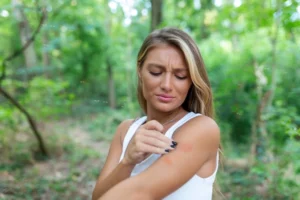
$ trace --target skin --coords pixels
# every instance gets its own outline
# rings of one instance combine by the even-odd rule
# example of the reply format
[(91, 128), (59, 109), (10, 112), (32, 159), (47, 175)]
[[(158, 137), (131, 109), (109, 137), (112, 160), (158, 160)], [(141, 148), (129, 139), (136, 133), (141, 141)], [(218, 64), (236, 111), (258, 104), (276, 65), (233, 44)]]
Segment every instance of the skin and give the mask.
[[(147, 121), (144, 125), (140, 126), (128, 146), (123, 160), (119, 163), (119, 158), (122, 152), (122, 145), (124, 137), (132, 121), (125, 121), (119, 126), (112, 142), (108, 157), (99, 177), (93, 193), (93, 199), (109, 200), (114, 199), (147, 199), (152, 200), (157, 199), (161, 199), (177, 189), (196, 174), (201, 177), (207, 177), (211, 175), (215, 169), (216, 163), (216, 155), (218, 148), (220, 139), (218, 126), (211, 118), (204, 116), (199, 116), (192, 119), (179, 128), (174, 134), (172, 139), (178, 143), (177, 147), (171, 148), (172, 141), (163, 134), (177, 121), (187, 113), (181, 106), (185, 99), (189, 89), (192, 84), (184, 57), (181, 51), (174, 47), (169, 45), (159, 45), (149, 51), (143, 65), (139, 69), (138, 73), (142, 83), (144, 96), (147, 101)], [(147, 157), (152, 153), (157, 153), (164, 154), (158, 160), (145, 171), (134, 177), (130, 177), (130, 174), (135, 165)], [(162, 94), (171, 97), (166, 99), (160, 98)], [(164, 124), (171, 119), (175, 119), (172, 123)], [(164, 149), (170, 149), (170, 153), (166, 153)]]
[[(142, 82), (143, 88), (143, 94), (147, 102), (147, 114), (148, 118), (157, 120), (163, 124), (165, 117), (180, 108), (185, 99), (189, 89), (191, 85), (191, 81), (186, 63), (181, 51), (174, 47), (169, 45), (159, 45), (161, 46), (155, 47), (148, 52), (146, 59), (142, 67), (139, 68), (139, 76)], [(171, 102), (165, 103), (157, 100), (159, 95), (168, 95), (172, 97)]]

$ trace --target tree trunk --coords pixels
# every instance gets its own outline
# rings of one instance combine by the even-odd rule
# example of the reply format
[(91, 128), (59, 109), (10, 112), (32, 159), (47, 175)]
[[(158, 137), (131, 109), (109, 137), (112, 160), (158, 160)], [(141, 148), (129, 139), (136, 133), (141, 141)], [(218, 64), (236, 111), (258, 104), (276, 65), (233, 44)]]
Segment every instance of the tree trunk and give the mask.
[(84, 56), (84, 55), (87, 53), (83, 52), (83, 56), (81, 62), (82, 69), (81, 80), (83, 81), (87, 81), (87, 80), (89, 76), (89, 63), (87, 59), (88, 59), (88, 58)]
[[(45, 77), (49, 77), (49, 75), (47, 71), (47, 69), (50, 65), (51, 63), (49, 51), (46, 47), (48, 46), (49, 42), (49, 33), (48, 31), (44, 31), (41, 33), (42, 39), (43, 48), (42, 55), (42, 59), (44, 75)], [(46, 9), (47, 8), (49, 4), (48, 0), (45, 0), (40, 3), (42, 4), (41, 6)], [(45, 17), (45, 20), (47, 20), (48, 16), (47, 14)]]
[[(133, 72), (133, 71), (130, 66), (135, 66), (130, 64), (129, 66), (127, 65), (126, 69), (126, 73), (127, 89), (127, 99), (128, 105), (132, 103), (133, 101), (133, 92), (134, 90), (132, 86), (133, 85), (131, 80), (131, 76)], [(128, 58), (127, 63), (131, 63), (130, 59), (129, 61), (131, 55), (129, 55), (133, 52), (132, 47), (131, 45), (127, 45), (127, 55), (128, 53), (127, 58)], [(128, 38), (129, 44), (133, 44), (132, 37), (130, 37)]]
[[(44, 157), (48, 157), (49, 155), (45, 146), (41, 135), (38, 130), (36, 125), (35, 122), (31, 116), (26, 110), (26, 109), (19, 104), (10, 94), (3, 89), (1, 85), (6, 76), (6, 72), (7, 62), (8, 62), (19, 56), (27, 50), (34, 41), (36, 37), (36, 36), (40, 31), (43, 24), (46, 18), (46, 13), (45, 9), (42, 9), (42, 15), (40, 19), (39, 24), (37, 28), (32, 35), (29, 36), (20, 49), (17, 50), (9, 56), (4, 59), (2, 63), (2, 69), (0, 79), (0, 93), (7, 99), (19, 110), (25, 115), (32, 130), (34, 134), (38, 141), (40, 151)], [(16, 2), (18, 1), (13, 1), (13, 5)], [(15, 13), (18, 14), (18, 12)]]
[[(265, 86), (259, 82), (259, 74), (265, 76), (262, 69), (258, 65), (258, 63), (254, 62), (254, 70), (256, 78), (256, 83), (258, 99), (257, 112), (256, 116), (255, 123), (252, 128), (252, 137), (251, 154), (250, 158), (252, 159), (258, 156), (256, 149), (259, 144), (265, 149), (262, 156), (263, 156), (265, 163), (271, 163), (274, 159), (273, 150), (271, 149), (270, 142), (271, 138), (267, 130), (266, 126), (266, 122), (263, 118), (263, 114), (267, 111), (267, 109), (271, 107), (276, 88), (277, 88), (277, 74), (278, 68), (276, 59), (277, 45), (278, 34), (280, 23), (280, 17), (275, 18), (274, 31), (274, 35), (270, 39), (272, 47), (271, 57), (272, 59), (271, 67), (272, 69), (270, 80), (271, 78), (270, 84)], [(281, 6), (279, 2), (277, 2), (277, 9), (281, 11)], [(263, 93), (263, 87), (270, 88)], [(269, 177), (268, 180), (271, 181), (273, 177)]]
[(116, 102), (115, 91), (115, 87), (113, 75), (113, 70), (109, 60), (107, 60), (107, 68), (108, 80), (108, 84), (109, 100), (109, 104), (110, 108), (115, 109), (116, 107)]
[[(23, 47), (32, 35), (30, 27), (26, 16), (22, 9), (22, 2), (19, 0), (12, 0), (13, 10), (14, 14), (19, 26), (20, 39)], [(35, 51), (33, 42), (27, 47), (29, 48), (25, 49), (23, 53), (24, 53), (25, 63), (26, 67), (29, 68), (37, 65), (37, 59)]]
[[(110, 108), (115, 109), (116, 107), (116, 101), (115, 88), (115, 84), (113, 74), (113, 66), (112, 66), (110, 58), (107, 55), (106, 61), (107, 69), (108, 87), (108, 99)], [(110, 15), (111, 15), (111, 13), (109, 7), (107, 7), (106, 14), (107, 17), (105, 23), (106, 30), (108, 35), (111, 35), (111, 23), (112, 23)], [(107, 6), (109, 1), (108, 0), (106, 0), (107, 4), (106, 4)], [(111, 48), (110, 46), (109, 48)]]
[(197, 12), (199, 12), (203, 20), (199, 21), (199, 27), (195, 27), (200, 30), (200, 39), (202, 40), (207, 39), (210, 35), (212, 33), (210, 33), (208, 25), (205, 24), (205, 13), (213, 8), (213, 4), (214, 5), (212, 0), (202, 0), (201, 3), (201, 9)]
[[(263, 91), (263, 87), (265, 87), (261, 81), (260, 82), (261, 76), (265, 76), (263, 73), (263, 71), (256, 61), (254, 61), (254, 70), (256, 78), (256, 90), (258, 102), (256, 110), (256, 116), (254, 122), (252, 126), (251, 135), (252, 142), (251, 146), (250, 153), (249, 163), (253, 165), (255, 164), (256, 158), (260, 157), (264, 158), (264, 160), (267, 164), (273, 158), (272, 153), (270, 149), (269, 141), (271, 138), (267, 135), (269, 135), (267, 131), (266, 125), (266, 121), (262, 118), (266, 110), (271, 104), (271, 103), (270, 99), (274, 91), (273, 90), (269, 90), (264, 93), (261, 91)], [(262, 153), (258, 154), (257, 148), (260, 148), (258, 147), (265, 149)]]
[(155, 30), (157, 27), (162, 21), (162, 0), (151, 0), (152, 9), (151, 10), (151, 31)]
[(28, 122), (30, 126), (33, 131), (34, 134), (37, 139), (39, 147), (40, 152), (41, 152), (44, 157), (48, 157), (49, 155), (48, 153), (42, 137), (38, 130), (35, 122), (31, 116), (26, 110), (25, 108), (20, 105), (22, 104), (20, 104), (0, 86), (0, 93), (1, 93), (15, 106), (25, 115)]
[[(34, 134), (38, 141), (40, 151), (44, 157), (48, 157), (49, 156), (45, 145), (44, 144), (42, 137), (38, 130), (34, 120), (24, 107), (23, 107), (7, 92), (3, 89), (1, 85), (6, 76), (6, 72), (7, 62), (11, 61), (12, 60), (22, 54), (26, 55), (25, 54), (24, 52), (31, 46), (35, 39), (37, 34), (39, 33), (46, 17), (46, 13), (45, 9), (42, 9), (42, 15), (40, 19), (39, 24), (37, 28), (32, 35), (28, 35), (27, 39), (22, 43), (22, 47), (3, 60), (2, 65), (2, 69), (0, 79), (0, 93), (7, 99), (19, 110), (25, 115), (28, 122)], [(15, 12), (17, 20), (21, 15), (19, 14), (22, 14), (20, 8), (17, 6), (18, 2), (13, 0), (12, 2), (15, 7)]]
[[(48, 72), (47, 74), (47, 69), (45, 68), (49, 67), (50, 63), (50, 58), (48, 50), (45, 48), (44, 47), (42, 54), (42, 60), (43, 64), (44, 72), (45, 77), (49, 77)], [(49, 41), (49, 36), (47, 32), (46, 31), (42, 33), (42, 38), (43, 46), (46, 47), (48, 45)]]

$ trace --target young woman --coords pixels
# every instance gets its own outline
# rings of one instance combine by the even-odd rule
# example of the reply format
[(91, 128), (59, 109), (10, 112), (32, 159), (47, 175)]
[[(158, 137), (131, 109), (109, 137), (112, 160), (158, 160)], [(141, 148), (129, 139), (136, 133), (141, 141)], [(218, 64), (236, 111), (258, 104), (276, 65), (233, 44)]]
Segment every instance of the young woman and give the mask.
[(189, 35), (179, 29), (171, 28), (165, 28), (153, 32), (146, 38), (139, 52), (137, 63), (138, 85), (138, 99), (141, 107), (147, 116), (134, 120), (126, 120), (119, 125), (112, 142), (106, 162), (99, 177), (93, 192), (93, 199), (108, 200), (154, 200), (158, 199), (171, 200), (200, 200), (212, 199), (213, 185), (218, 167), (218, 152), (220, 141), (220, 135), (218, 126), (213, 119), (213, 105), (210, 85), (202, 58), (196, 44)]

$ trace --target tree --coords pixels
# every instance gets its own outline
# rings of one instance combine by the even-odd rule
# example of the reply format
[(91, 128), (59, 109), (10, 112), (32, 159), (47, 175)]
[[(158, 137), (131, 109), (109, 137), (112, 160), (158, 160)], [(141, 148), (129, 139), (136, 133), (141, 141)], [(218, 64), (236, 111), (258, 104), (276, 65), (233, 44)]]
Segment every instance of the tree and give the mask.
[[(13, 8), (14, 14), (19, 26), (19, 30), (21, 42), (23, 46), (24, 46), (29, 39), (32, 34), (31, 29), (26, 16), (24, 12), (22, 6), (23, 8), (22, 2), (19, 0), (12, 0), (12, 4), (14, 8), (14, 10)], [(25, 64), (27, 68), (29, 68), (37, 65), (37, 60), (35, 51), (34, 47), (34, 43), (32, 42), (24, 51)]]
[(158, 26), (162, 21), (163, 15), (162, 4), (163, 4), (162, 0), (151, 0), (151, 6), (152, 4), (151, 11), (151, 31), (156, 29)]
[(27, 110), (14, 98), (3, 88), (1, 84), (6, 77), (6, 71), (7, 63), (23, 53), (31, 44), (34, 41), (42, 26), (46, 17), (45, 11), (43, 8), (42, 13), (42, 14), (40, 18), (39, 24), (37, 28), (33, 34), (24, 42), (24, 45), (9, 56), (4, 59), (2, 65), (2, 73), (0, 77), (0, 93), (14, 105), (20, 112), (24, 114), (39, 144), (39, 149), (41, 153), (44, 157), (48, 157), (49, 156), (45, 145), (42, 137), (37, 128), (36, 124), (34, 120)]

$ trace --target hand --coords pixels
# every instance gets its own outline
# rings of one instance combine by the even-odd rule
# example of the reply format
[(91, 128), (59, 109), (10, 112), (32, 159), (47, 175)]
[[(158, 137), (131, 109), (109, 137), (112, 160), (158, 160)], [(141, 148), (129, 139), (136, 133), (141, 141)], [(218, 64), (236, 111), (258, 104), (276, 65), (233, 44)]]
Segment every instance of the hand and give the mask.
[(177, 143), (171, 139), (162, 134), (164, 128), (159, 122), (155, 120), (151, 120), (138, 128), (135, 134), (129, 143), (122, 162), (126, 164), (130, 164), (134, 165), (139, 163), (146, 159), (149, 155), (153, 153), (158, 154), (165, 154), (174, 149)]

